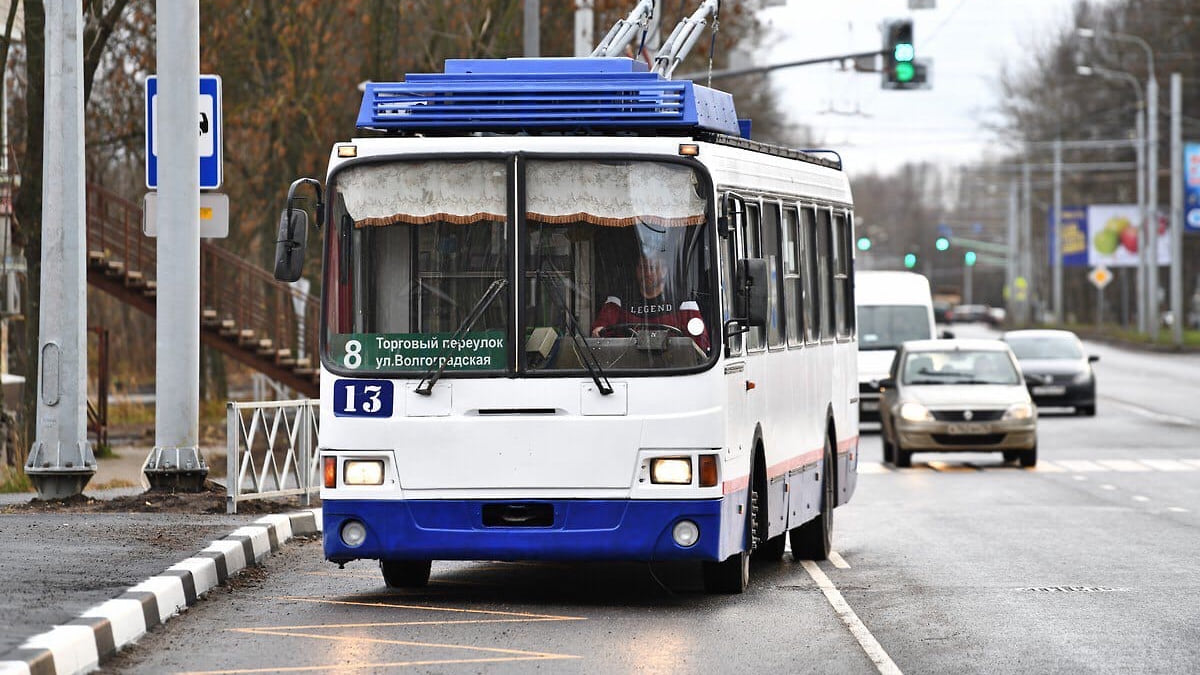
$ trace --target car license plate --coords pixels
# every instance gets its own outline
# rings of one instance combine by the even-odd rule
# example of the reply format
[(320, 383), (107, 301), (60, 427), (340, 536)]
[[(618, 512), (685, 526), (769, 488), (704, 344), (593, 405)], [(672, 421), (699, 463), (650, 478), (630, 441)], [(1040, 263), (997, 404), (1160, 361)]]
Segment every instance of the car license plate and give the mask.
[(989, 433), (988, 425), (983, 423), (952, 423), (948, 425), (948, 433), (954, 435), (976, 435)]
[(862, 401), (861, 406), (861, 410), (866, 411), (877, 411), (879, 408), (879, 403), (876, 401)]
[(1045, 396), (1060, 396), (1064, 394), (1066, 390), (1065, 386), (1034, 386), (1031, 391), (1032, 395)]

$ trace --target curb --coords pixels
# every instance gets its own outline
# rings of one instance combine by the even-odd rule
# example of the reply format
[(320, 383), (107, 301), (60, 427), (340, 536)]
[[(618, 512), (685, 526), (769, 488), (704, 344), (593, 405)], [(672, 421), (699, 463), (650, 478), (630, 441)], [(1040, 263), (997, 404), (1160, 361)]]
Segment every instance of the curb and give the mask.
[(295, 537), (319, 534), (322, 528), (321, 508), (293, 513), (266, 516), (215, 541), (193, 556), (173, 565), (162, 573), (127, 589), (122, 595), (87, 610), (77, 618), (30, 638), (19, 647), (0, 655), (0, 675), (63, 675), (89, 672), (98, 668), (101, 663), (140, 638), (151, 628), (161, 625), (184, 609), (197, 603), (207, 592), (248, 567), (258, 564)]

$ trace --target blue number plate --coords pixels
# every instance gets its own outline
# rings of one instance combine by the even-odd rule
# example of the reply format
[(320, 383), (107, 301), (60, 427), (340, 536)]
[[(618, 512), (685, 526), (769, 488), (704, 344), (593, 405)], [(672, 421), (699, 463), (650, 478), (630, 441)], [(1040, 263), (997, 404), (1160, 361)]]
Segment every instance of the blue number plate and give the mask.
[(384, 380), (341, 379), (334, 382), (334, 405), (333, 409), (335, 416), (360, 417), (390, 417), (393, 413), (394, 389), (392, 381)]

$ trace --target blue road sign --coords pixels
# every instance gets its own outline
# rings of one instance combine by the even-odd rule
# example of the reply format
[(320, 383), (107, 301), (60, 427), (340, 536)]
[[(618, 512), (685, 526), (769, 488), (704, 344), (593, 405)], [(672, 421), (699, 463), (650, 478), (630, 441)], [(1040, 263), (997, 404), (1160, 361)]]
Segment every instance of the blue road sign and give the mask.
[[(221, 78), (216, 75), (200, 75), (199, 82), (198, 138), (200, 159), (200, 189), (216, 189), (221, 186), (223, 161), (221, 121)], [(146, 184), (148, 189), (158, 189), (158, 169), (157, 90), (157, 76), (149, 76), (146, 81)]]
[(1200, 232), (1200, 143), (1186, 143), (1184, 149), (1185, 194), (1184, 199), (1185, 228), (1190, 231)]

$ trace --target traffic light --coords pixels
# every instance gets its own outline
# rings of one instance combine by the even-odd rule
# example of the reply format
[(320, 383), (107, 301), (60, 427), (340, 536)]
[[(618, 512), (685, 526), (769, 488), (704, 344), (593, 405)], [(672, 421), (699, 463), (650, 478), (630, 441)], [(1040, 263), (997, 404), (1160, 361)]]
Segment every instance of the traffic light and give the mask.
[(966, 251), (964, 255), (964, 261), (965, 265), (969, 267), (975, 265), (977, 257), (975, 251)]
[(857, 238), (857, 246), (858, 250), (863, 251), (868, 251), (871, 247), (871, 242), (869, 238), (865, 236)]
[(927, 81), (928, 63), (917, 61), (913, 39), (913, 22), (909, 19), (897, 19), (885, 23), (883, 27), (883, 89), (905, 89), (928, 88)]
[(948, 238), (944, 236), (939, 236), (935, 242), (935, 246), (938, 251), (944, 251), (948, 250), (950, 246), (950, 242)]
[(917, 257), (915, 253), (908, 253), (904, 256), (903, 260), (905, 268), (910, 269), (914, 268), (917, 263)]

